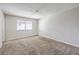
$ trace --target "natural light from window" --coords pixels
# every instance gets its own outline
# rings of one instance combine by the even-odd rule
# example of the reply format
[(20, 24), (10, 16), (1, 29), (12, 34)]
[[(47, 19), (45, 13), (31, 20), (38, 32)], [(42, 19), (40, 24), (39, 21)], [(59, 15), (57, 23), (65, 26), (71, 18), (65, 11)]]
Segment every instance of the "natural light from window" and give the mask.
[(32, 30), (32, 21), (27, 21), (21, 20), (17, 20), (17, 30), (19, 31), (23, 31)]

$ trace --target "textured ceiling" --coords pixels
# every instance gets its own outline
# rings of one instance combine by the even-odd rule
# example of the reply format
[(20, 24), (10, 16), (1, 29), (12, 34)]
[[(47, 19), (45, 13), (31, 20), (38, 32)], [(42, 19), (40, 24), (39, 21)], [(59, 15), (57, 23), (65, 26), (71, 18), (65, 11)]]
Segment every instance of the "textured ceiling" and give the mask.
[(68, 4), (64, 3), (66, 4), (62, 3), (15, 3), (17, 4), (13, 3), (14, 4), (11, 3), (7, 4), (3, 3), (5, 4), (0, 4), (0, 8), (5, 14), (12, 15), (20, 16), (33, 18), (40, 19), (38, 18), (45, 17), (51, 15), (53, 15), (61, 12), (72, 8), (79, 7), (79, 4), (77, 3), (73, 4), (69, 3), (71, 4)]

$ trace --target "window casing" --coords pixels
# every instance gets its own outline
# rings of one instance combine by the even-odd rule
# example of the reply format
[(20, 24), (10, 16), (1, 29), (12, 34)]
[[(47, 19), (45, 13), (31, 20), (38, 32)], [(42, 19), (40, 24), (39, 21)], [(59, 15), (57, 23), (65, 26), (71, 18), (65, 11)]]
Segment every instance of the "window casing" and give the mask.
[(23, 31), (32, 30), (32, 21), (29, 21), (17, 20), (17, 30), (19, 31)]

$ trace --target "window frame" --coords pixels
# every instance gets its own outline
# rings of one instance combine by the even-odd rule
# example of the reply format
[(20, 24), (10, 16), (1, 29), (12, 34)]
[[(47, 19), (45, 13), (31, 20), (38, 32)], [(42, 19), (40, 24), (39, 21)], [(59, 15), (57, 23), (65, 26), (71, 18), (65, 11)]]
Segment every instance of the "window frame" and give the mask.
[[(33, 22), (30, 20), (17, 20), (17, 29), (15, 30), (20, 31), (31, 31), (33, 28)], [(24, 30), (18, 29), (18, 27), (20, 23), (21, 22), (25, 22), (22, 24), (26, 25), (24, 27)], [(25, 27), (27, 27), (27, 25), (32, 27), (30, 29)], [(29, 22), (30, 22), (30, 23), (29, 24)]]

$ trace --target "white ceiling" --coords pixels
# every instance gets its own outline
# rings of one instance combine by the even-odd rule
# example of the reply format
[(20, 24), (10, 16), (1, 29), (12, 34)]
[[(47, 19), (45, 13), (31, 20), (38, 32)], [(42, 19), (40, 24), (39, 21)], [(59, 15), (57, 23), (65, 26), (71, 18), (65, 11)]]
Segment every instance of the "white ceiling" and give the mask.
[(72, 8), (79, 7), (79, 4), (77, 3), (69, 3), (71, 4), (65, 3), (66, 4), (62, 3), (8, 3), (10, 4), (3, 3), (5, 4), (0, 4), (0, 8), (5, 14), (12, 15), (20, 16), (25, 17), (35, 18), (38, 19), (42, 17), (46, 17), (47, 16), (56, 14), (66, 10), (68, 10)]

